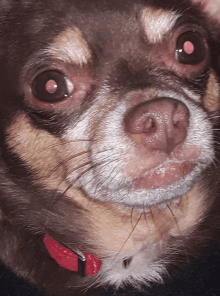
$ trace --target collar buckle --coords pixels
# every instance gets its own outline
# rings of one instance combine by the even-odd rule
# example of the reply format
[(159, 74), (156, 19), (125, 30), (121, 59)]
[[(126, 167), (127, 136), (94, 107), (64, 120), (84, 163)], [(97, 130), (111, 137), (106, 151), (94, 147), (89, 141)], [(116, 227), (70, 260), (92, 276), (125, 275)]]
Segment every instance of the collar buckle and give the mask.
[(87, 262), (86, 257), (80, 250), (74, 251), (76, 250), (71, 250), (73, 253), (77, 255), (78, 259), (78, 269), (77, 274), (82, 277), (85, 277), (86, 275), (86, 264)]

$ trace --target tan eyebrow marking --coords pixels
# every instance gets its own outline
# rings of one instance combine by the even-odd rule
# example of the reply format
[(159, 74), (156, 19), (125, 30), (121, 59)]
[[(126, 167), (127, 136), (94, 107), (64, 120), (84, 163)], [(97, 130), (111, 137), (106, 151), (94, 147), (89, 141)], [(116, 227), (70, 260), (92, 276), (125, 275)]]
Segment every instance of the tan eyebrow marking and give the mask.
[(143, 9), (141, 13), (141, 21), (144, 31), (149, 42), (154, 43), (161, 41), (166, 33), (170, 31), (174, 26), (176, 22), (179, 17), (179, 15), (174, 12), (170, 11), (166, 11), (161, 9), (157, 9), (150, 7)]
[(220, 91), (219, 86), (217, 81), (217, 77), (215, 76), (213, 72), (211, 72), (208, 83), (206, 93), (203, 99), (204, 105), (206, 109), (210, 112), (213, 112), (218, 110), (220, 106), (220, 102), (219, 97)]
[(68, 63), (72, 62), (79, 65), (86, 64), (91, 58), (91, 52), (86, 41), (83, 36), (80, 30), (76, 27), (72, 28), (68, 28), (55, 38), (54, 43), (45, 51), (51, 54), (56, 58), (61, 59), (65, 62), (69, 62)]

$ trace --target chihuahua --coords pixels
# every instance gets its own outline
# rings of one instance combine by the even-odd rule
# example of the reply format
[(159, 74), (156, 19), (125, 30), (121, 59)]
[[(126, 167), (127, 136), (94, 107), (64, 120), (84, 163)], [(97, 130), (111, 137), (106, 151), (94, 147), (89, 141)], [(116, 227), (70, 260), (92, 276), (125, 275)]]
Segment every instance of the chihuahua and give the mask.
[(71, 295), (96, 286), (110, 285), (116, 288), (129, 284), (137, 287), (163, 281), (163, 276), (176, 264), (180, 264), (198, 254), (201, 247), (219, 235), (219, 139), (219, 79), (220, 25), (218, 1), (186, 0), (46, 0), (2, 0), (0, 6), (1, 23), (0, 28), (0, 88), (1, 92), (0, 103), (0, 261), (17, 275), (36, 285), (43, 287), (53, 295)]

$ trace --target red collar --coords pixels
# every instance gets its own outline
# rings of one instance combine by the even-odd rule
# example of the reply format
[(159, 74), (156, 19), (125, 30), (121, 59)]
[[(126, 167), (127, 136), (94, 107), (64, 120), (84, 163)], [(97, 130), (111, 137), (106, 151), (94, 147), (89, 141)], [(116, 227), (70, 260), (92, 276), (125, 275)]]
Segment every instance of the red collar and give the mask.
[(56, 242), (53, 238), (48, 235), (44, 235), (44, 242), (46, 247), (52, 258), (54, 258), (59, 265), (69, 270), (78, 272), (79, 275), (85, 276), (86, 273), (89, 277), (99, 272), (101, 265), (101, 261), (96, 258), (92, 255), (84, 252), (78, 251), (74, 252)]

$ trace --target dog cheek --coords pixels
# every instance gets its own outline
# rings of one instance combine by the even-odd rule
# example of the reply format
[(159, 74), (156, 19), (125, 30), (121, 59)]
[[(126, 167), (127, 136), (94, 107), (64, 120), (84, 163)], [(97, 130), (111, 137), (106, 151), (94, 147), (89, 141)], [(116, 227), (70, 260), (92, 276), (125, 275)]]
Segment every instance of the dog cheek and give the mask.
[(64, 177), (65, 173), (64, 167), (59, 165), (61, 161), (61, 157), (58, 151), (61, 145), (60, 140), (54, 137), (45, 131), (35, 129), (25, 115), (20, 112), (14, 119), (14, 120), (10, 126), (7, 130), (8, 137), (7, 138), (7, 144), (8, 148), (12, 150), (30, 169), (34, 172), (35, 176), (35, 181), (39, 182), (45, 187), (49, 189), (56, 189), (62, 181)]

